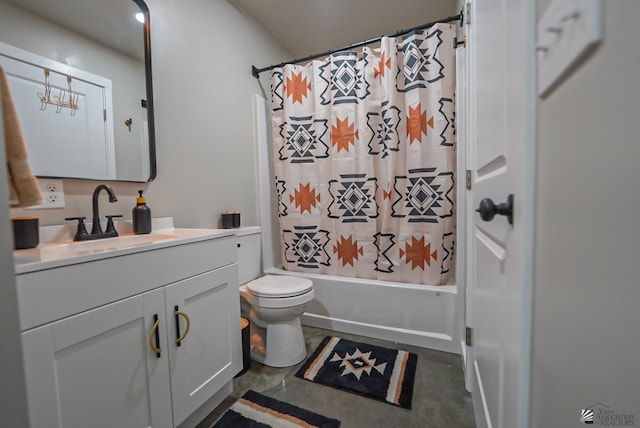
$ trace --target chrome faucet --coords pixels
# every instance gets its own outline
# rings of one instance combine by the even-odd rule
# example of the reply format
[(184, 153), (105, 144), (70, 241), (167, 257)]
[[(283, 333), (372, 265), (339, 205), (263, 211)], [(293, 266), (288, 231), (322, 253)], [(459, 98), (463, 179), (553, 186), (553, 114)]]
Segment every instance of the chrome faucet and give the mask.
[(110, 185), (102, 184), (97, 186), (94, 190), (92, 198), (93, 217), (92, 220), (92, 229), (90, 234), (87, 234), (84, 222), (85, 217), (76, 217), (66, 218), (66, 220), (78, 220), (78, 226), (77, 231), (74, 237), (74, 241), (81, 241), (98, 239), (118, 236), (118, 232), (116, 230), (112, 219), (123, 215), (108, 215), (106, 216), (108, 220), (106, 230), (103, 232), (100, 225), (99, 206), (98, 201), (100, 192), (103, 190), (107, 191), (109, 195), (109, 202), (114, 203), (118, 200)]

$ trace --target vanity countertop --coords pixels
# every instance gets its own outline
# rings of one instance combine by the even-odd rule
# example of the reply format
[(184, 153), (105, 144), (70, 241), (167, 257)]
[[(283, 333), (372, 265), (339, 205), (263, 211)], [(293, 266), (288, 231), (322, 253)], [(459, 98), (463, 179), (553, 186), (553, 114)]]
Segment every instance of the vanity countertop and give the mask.
[(120, 234), (118, 237), (79, 242), (74, 242), (70, 237), (76, 227), (62, 226), (45, 226), (41, 228), (41, 244), (32, 249), (14, 250), (15, 274), (20, 274), (65, 266), (162, 248), (235, 235), (236, 231), (232, 229), (216, 229), (174, 228), (172, 218), (163, 219), (153, 219), (153, 233), (146, 235), (135, 235), (127, 229), (130, 224), (125, 221), (116, 226)]

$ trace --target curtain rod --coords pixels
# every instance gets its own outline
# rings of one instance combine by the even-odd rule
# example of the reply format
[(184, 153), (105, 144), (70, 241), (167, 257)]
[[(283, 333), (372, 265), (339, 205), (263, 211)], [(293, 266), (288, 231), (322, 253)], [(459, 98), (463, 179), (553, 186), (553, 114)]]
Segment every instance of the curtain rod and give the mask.
[(259, 78), (260, 73), (271, 70), (277, 67), (281, 67), (287, 64), (295, 64), (330, 55), (334, 53), (348, 50), (356, 48), (380, 41), (384, 37), (395, 37), (403, 35), (413, 31), (425, 29), (439, 23), (447, 23), (457, 21), (462, 22), (463, 18), (462, 10), (459, 14), (414, 27), (405, 30), (401, 30), (395, 33), (386, 36), (382, 36), (359, 42), (338, 49), (330, 50), (298, 59), (294, 59), (290, 61), (284, 62), (259, 69), (252, 65), (252, 74), (255, 78)]

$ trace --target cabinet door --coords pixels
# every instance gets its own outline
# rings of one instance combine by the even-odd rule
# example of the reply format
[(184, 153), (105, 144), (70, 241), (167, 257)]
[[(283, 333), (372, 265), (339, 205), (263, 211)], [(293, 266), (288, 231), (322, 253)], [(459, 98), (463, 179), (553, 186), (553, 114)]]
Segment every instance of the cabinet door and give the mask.
[(164, 323), (164, 293), (161, 289), (120, 301), (27, 331), (22, 335), (31, 428), (48, 428), (125, 427), (172, 427), (171, 404), (167, 346), (164, 326), (160, 324), (160, 357), (150, 349), (149, 339), (154, 323), (154, 314)]
[[(167, 317), (173, 319), (168, 324), (169, 349), (174, 421), (176, 426), (202, 405), (237, 374), (241, 368), (241, 339), (239, 323), (240, 312), (239, 305), (239, 293), (237, 279), (237, 266), (235, 263), (226, 267), (201, 274), (170, 285), (166, 287)], [(179, 337), (183, 337), (182, 341), (176, 342)], [(187, 318), (189, 322), (189, 329), (187, 332)]]

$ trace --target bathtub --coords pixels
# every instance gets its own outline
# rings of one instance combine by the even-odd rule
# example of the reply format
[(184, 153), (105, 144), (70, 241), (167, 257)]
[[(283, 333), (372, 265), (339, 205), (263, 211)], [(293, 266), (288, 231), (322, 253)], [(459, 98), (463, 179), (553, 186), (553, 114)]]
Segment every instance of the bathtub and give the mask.
[(305, 325), (381, 339), (459, 354), (463, 349), (461, 342), (461, 326), (455, 315), (459, 313), (460, 297), (456, 285), (434, 286), (414, 285), (410, 284), (286, 271), (280, 268), (271, 268), (264, 271), (270, 274), (303, 276), (312, 280), (314, 285), (315, 297), (301, 319), (303, 325)]

